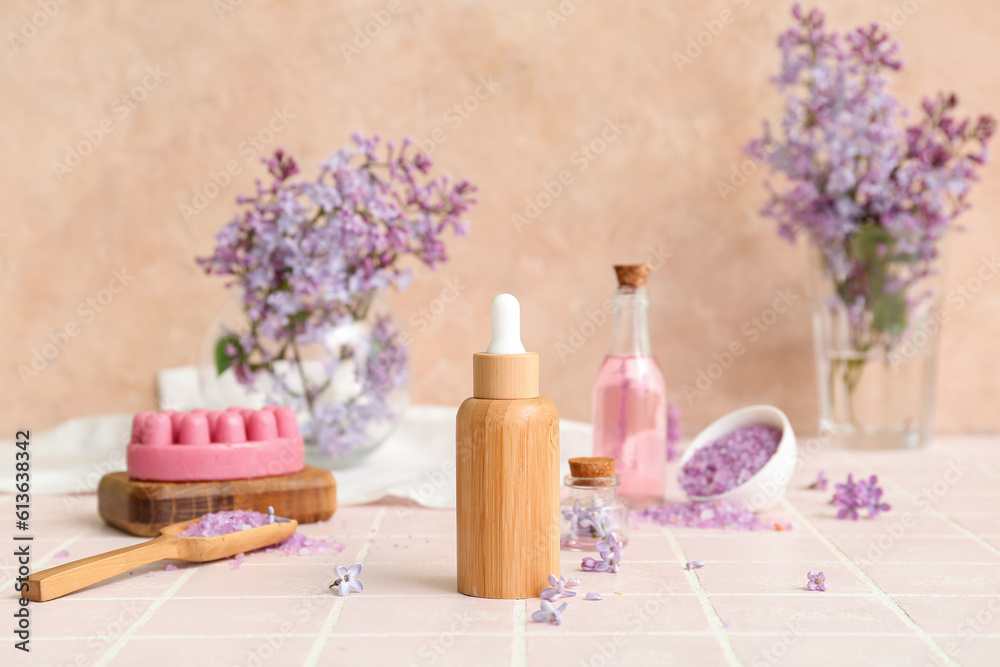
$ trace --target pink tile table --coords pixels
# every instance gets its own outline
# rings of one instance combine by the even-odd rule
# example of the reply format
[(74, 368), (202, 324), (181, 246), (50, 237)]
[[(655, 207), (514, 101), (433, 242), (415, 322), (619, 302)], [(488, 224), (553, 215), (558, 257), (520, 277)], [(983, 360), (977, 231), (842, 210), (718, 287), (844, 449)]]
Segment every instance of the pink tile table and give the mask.
[[(563, 574), (584, 579), (560, 627), (530, 622), (539, 600), (480, 600), (456, 593), (454, 512), (389, 503), (342, 508), (329, 522), (301, 527), (308, 536), (333, 538), (336, 548), (316, 555), (250, 554), (238, 570), (228, 561), (165, 570), (163, 564), (141, 568), (59, 600), (31, 605), (31, 655), (16, 651), (10, 629), (0, 633), (0, 664), (52, 666), (263, 665), (500, 666), (538, 665), (863, 666), (1000, 665), (1000, 438), (949, 438), (922, 452), (821, 452), (804, 459), (785, 499), (771, 514), (794, 525), (784, 532), (730, 533), (635, 524), (619, 575), (580, 572), (580, 555), (563, 551)], [(39, 496), (32, 498), (34, 569), (97, 553), (139, 541), (101, 523), (93, 496)], [(828, 501), (832, 493), (805, 489), (821, 468), (836, 482), (850, 473), (879, 475), (894, 510), (874, 520), (840, 521)], [(328, 592), (334, 565), (363, 561), (365, 592), (340, 599)], [(6, 629), (14, 608), (14, 549), (4, 547), (0, 561)], [(829, 591), (809, 592), (805, 585), (808, 570), (825, 570)], [(13, 496), (0, 495), (0, 517), (13, 516)], [(688, 560), (705, 560), (705, 567), (690, 573), (682, 567)], [(584, 601), (587, 591), (602, 593), (602, 601)]]

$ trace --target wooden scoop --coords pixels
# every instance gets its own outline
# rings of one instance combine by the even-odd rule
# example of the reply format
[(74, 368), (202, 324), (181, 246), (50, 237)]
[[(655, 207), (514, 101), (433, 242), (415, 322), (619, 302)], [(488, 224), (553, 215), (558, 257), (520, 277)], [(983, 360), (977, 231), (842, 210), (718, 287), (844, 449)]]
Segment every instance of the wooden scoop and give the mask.
[(143, 565), (164, 559), (198, 562), (217, 560), (277, 543), (293, 535), (297, 528), (297, 521), (283, 521), (212, 537), (182, 537), (177, 534), (199, 518), (189, 521), (171, 524), (162, 528), (160, 536), (143, 543), (68, 563), (29, 575), (26, 589), (21, 591), (21, 596), (35, 602), (51, 600)]

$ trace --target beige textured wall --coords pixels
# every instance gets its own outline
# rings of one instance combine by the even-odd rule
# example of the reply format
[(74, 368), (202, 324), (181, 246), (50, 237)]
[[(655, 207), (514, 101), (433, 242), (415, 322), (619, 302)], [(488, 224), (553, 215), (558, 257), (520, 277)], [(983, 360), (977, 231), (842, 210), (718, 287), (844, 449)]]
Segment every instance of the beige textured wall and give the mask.
[[(669, 254), (651, 279), (653, 345), (690, 429), (744, 403), (770, 401), (786, 409), (799, 428), (812, 428), (816, 407), (808, 306), (801, 300), (752, 344), (740, 329), (786, 288), (800, 295), (805, 254), (777, 239), (770, 222), (760, 218), (761, 173), (722, 202), (716, 186), (742, 158), (740, 146), (779, 105), (767, 77), (777, 68), (776, 34), (787, 25), (788, 2), (701, 0), (585, 2), (553, 27), (545, 13), (560, 7), (556, 0), (417, 2), (413, 0), (328, 2), (267, 0), (101, 1), (17, 0), (0, 5), (4, 41), (0, 54), (0, 150), (5, 199), (0, 221), (0, 288), (2, 292), (0, 433), (27, 426), (39, 429), (73, 416), (151, 407), (156, 369), (196, 361), (206, 327), (227, 299), (221, 280), (202, 275), (191, 258), (209, 251), (215, 230), (232, 215), (232, 201), (260, 172), (249, 137), (291, 150), (309, 170), (357, 129), (388, 136), (439, 137), (433, 155), (437, 168), (469, 178), (482, 188), (470, 237), (451, 243), (452, 262), (435, 272), (418, 272), (415, 285), (391, 300), (414, 336), (415, 401), (457, 405), (471, 390), (471, 354), (487, 343), (489, 302), (496, 293), (509, 290), (522, 300), (524, 343), (543, 354), (543, 388), (567, 418), (588, 419), (591, 384), (612, 332), (606, 323), (563, 360), (557, 352), (615, 287), (610, 264)], [(970, 111), (1000, 111), (1000, 16), (988, 0), (886, 2), (828, 2), (831, 23), (844, 29), (871, 20), (896, 20), (908, 64), (897, 90), (912, 105), (922, 93), (952, 87)], [(937, 424), (945, 432), (994, 431), (999, 427), (996, 342), (1000, 329), (1000, 281), (988, 281), (952, 318), (943, 333)], [(1000, 242), (1000, 178), (991, 165), (975, 192), (965, 234), (954, 237), (947, 285), (963, 284)], [(679, 391), (733, 341), (746, 343), (747, 350), (704, 396), (687, 402)], [(564, 169), (574, 180), (520, 234), (510, 221)], [(241, 172), (196, 216), (185, 222), (179, 210), (232, 160)], [(680, 72), (672, 55), (727, 9), (732, 21)], [(76, 334), (38, 376), (22, 380), (16, 370), (68, 325)], [(341, 47), (375, 12), (391, 19), (348, 61)], [(102, 139), (72, 170), (58, 178), (52, 164), (95, 131)], [(103, 297), (117, 270), (125, 272), (128, 284), (98, 311), (86, 302)], [(576, 152), (607, 130), (615, 122), (604, 152), (589, 162)], [(435, 300), (453, 284), (461, 296), (441, 311)], [(126, 107), (121, 98), (134, 90), (143, 100)], [(499, 81), (500, 89), (487, 95), (483, 80)], [(448, 111), (461, 104), (478, 107), (462, 115)], [(34, 15), (42, 29), (24, 28)]]

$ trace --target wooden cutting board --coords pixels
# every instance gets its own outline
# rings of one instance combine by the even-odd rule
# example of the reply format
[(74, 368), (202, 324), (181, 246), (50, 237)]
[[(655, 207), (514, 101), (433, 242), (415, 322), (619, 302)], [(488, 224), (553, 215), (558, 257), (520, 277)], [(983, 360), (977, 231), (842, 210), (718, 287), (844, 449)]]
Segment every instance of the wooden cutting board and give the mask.
[(198, 518), (207, 513), (238, 509), (266, 513), (272, 505), (276, 514), (306, 524), (330, 519), (336, 509), (336, 481), (329, 471), (307, 466), (296, 474), (240, 480), (200, 482), (149, 482), (130, 479), (126, 472), (109, 473), (101, 479), (98, 489), (98, 509), (103, 521), (130, 534), (140, 536), (156, 536), (161, 528), (172, 523)]

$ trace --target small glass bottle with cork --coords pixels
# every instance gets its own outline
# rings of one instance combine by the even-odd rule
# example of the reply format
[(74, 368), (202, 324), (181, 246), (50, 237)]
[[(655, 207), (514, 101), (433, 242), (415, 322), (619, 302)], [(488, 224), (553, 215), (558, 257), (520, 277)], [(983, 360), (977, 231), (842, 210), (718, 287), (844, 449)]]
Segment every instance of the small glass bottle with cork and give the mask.
[(593, 551), (597, 543), (606, 540), (610, 532), (614, 532), (623, 545), (627, 545), (627, 504), (617, 496), (616, 490), (620, 483), (620, 478), (615, 472), (615, 460), (607, 457), (583, 457), (569, 459), (571, 473), (563, 481), (569, 492), (561, 502), (561, 545), (563, 549), (582, 551)]

